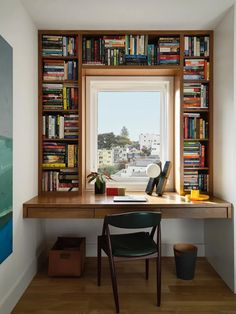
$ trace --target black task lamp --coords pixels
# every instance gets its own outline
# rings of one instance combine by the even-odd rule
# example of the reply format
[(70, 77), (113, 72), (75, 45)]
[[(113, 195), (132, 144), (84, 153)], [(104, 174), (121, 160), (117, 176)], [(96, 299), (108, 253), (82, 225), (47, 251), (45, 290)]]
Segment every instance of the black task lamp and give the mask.
[(148, 195), (152, 195), (153, 190), (156, 185), (156, 192), (158, 196), (162, 196), (170, 171), (171, 167), (171, 163), (170, 161), (166, 161), (162, 172), (161, 162), (160, 162), (156, 164), (151, 164), (147, 166), (146, 173), (148, 177), (150, 177), (145, 191)]

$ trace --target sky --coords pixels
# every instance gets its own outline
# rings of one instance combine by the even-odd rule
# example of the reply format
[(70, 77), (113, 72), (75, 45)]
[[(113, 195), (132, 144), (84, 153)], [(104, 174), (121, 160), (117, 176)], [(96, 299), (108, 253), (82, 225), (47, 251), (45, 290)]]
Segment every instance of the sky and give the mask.
[(160, 92), (144, 92), (146, 91), (138, 92), (108, 92), (98, 92), (98, 134), (113, 132), (115, 135), (119, 135), (123, 126), (127, 127), (129, 134), (129, 138), (134, 141), (138, 141), (140, 133), (149, 133), (160, 134)]

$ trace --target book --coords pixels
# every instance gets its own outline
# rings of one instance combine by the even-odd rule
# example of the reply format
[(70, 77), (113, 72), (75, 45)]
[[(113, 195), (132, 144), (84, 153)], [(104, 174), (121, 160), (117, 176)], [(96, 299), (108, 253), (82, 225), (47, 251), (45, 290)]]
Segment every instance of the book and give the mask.
[(147, 198), (143, 196), (133, 196), (128, 195), (124, 196), (114, 196), (113, 201), (116, 202), (147, 202)]

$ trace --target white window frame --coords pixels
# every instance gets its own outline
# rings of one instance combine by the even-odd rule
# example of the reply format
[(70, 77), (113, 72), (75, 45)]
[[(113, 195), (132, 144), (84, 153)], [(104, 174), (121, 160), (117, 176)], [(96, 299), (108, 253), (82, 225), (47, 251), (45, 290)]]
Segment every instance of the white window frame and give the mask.
[[(166, 76), (142, 77), (121, 76), (117, 77), (111, 76), (87, 76), (86, 79), (86, 170), (86, 175), (93, 171), (97, 171), (97, 137), (98, 123), (97, 119), (98, 113), (98, 93), (101, 92), (112, 91), (116, 92), (129, 91), (155, 91), (161, 93), (160, 102), (161, 108), (160, 123), (161, 121), (160, 132), (160, 143), (167, 143), (167, 145), (162, 149), (160, 158), (164, 167), (164, 161), (171, 160), (173, 165), (174, 158), (173, 154), (174, 150), (174, 138), (173, 134), (174, 130), (174, 110), (173, 77)], [(109, 186), (118, 186), (127, 188), (127, 190), (139, 191), (145, 189), (148, 179), (147, 177), (147, 181), (140, 183), (117, 184), (115, 181), (109, 181)], [(173, 166), (165, 189), (171, 191), (174, 187)], [(86, 182), (86, 189), (92, 189), (92, 185)]]

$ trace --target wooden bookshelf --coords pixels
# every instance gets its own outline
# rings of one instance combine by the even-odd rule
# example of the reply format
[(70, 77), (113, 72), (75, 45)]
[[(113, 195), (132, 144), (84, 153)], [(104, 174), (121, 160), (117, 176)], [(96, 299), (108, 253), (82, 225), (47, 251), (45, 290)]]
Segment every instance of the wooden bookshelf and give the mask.
[[(109, 75), (114, 76), (174, 76), (174, 99), (175, 107), (174, 111), (175, 121), (174, 148), (175, 152), (174, 163), (175, 190), (180, 194), (186, 194), (184, 177), (186, 173), (192, 170), (208, 176), (207, 190), (203, 192), (211, 194), (213, 190), (212, 167), (212, 125), (213, 103), (213, 31), (153, 31), (133, 30), (112, 31), (74, 30), (70, 31), (64, 30), (41, 30), (39, 34), (39, 56), (38, 60), (39, 86), (39, 169), (38, 181), (39, 194), (54, 194), (67, 192), (45, 191), (42, 182), (45, 171), (61, 171), (61, 169), (73, 169), (73, 167), (43, 167), (45, 152), (45, 143), (61, 143), (65, 145), (72, 144), (77, 145), (78, 165), (75, 165), (79, 182), (78, 191), (70, 191), (70, 193), (82, 194), (86, 182), (85, 164), (85, 78), (92, 75), (103, 76)], [(43, 84), (62, 84), (69, 87), (73, 85), (78, 91), (77, 108), (66, 108), (52, 107), (46, 108), (43, 104)], [(43, 135), (45, 131), (43, 127), (44, 116), (62, 116), (78, 114), (78, 138), (48, 138)], [(43, 40), (44, 36), (63, 36), (69, 38), (74, 38), (75, 46), (75, 54), (69, 55), (51, 55), (49, 42), (49, 54), (43, 47)], [(203, 106), (191, 108), (184, 106), (184, 96), (186, 84), (200, 84), (207, 86), (208, 102), (207, 106)], [(71, 62), (77, 63), (76, 76), (71, 79), (46, 79), (43, 74), (47, 60), (48, 64), (60, 62), (64, 64)], [(184, 148), (186, 144), (191, 142), (196, 143), (205, 148), (205, 163), (192, 168), (184, 165)], [(193, 138), (186, 138), (184, 120), (185, 115), (194, 116), (198, 124), (198, 118), (204, 120), (204, 126), (207, 122), (207, 132), (203, 138), (197, 135)], [(185, 79), (184, 74), (186, 62), (197, 62), (198, 58), (202, 60), (208, 65), (209, 77), (190, 79)], [(209, 38), (209, 53), (198, 56), (193, 53), (188, 55), (185, 54), (186, 37), (193, 38), (194, 46), (199, 48), (199, 37), (201, 49), (203, 45), (203, 38)], [(160, 56), (160, 48), (166, 52), (165, 45), (171, 45), (171, 40), (173, 44), (172, 57), (168, 57), (168, 53)], [(95, 60), (86, 60), (85, 48), (94, 44), (92, 55)], [(119, 55), (122, 62), (114, 61), (109, 61), (105, 55), (101, 56), (101, 51), (105, 54), (111, 54)], [(129, 60), (125, 56), (126, 51), (134, 55), (139, 54), (143, 57), (131, 56)], [(152, 48), (155, 53), (151, 63), (149, 53)], [(127, 50), (127, 42), (129, 42), (129, 50)], [(141, 47), (144, 41), (146, 47)], [(106, 40), (110, 38), (110, 45)], [(124, 39), (124, 45), (120, 42)], [(120, 48), (124, 54), (120, 56), (121, 52)], [(102, 50), (98, 51), (99, 46)]]
[(71, 193), (81, 193), (80, 183), (82, 180), (79, 169), (80, 152), (80, 133), (81, 128), (80, 113), (81, 100), (80, 89), (80, 71), (79, 48), (80, 34), (75, 31), (39, 31), (39, 120), (39, 169), (38, 180), (39, 194), (50, 193), (64, 193), (68, 191)]

